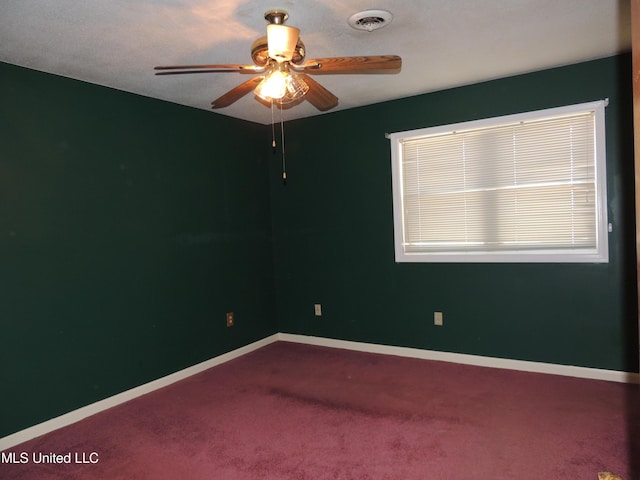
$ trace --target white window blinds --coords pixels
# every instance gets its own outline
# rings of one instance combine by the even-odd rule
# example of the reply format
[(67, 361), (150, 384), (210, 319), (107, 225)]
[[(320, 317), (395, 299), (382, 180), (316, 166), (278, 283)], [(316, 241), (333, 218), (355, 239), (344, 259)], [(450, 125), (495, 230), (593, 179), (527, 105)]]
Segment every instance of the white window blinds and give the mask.
[[(481, 121), (412, 132), (395, 138), (397, 144), (394, 161), (394, 189), (402, 193), (395, 196), (396, 242), (397, 253), (407, 261), (423, 261), (410, 258), (419, 254), (432, 254), (429, 262), (443, 256), (446, 261), (466, 261), (459, 256), (476, 255), (471, 261), (561, 261), (606, 261), (602, 256), (602, 222), (606, 222), (606, 209), (598, 206), (605, 191), (605, 184), (598, 176), (604, 177), (604, 161), (598, 162), (598, 155), (604, 156), (604, 148), (598, 148), (605, 138), (597, 139), (599, 114), (598, 106), (604, 102)], [(523, 254), (544, 256), (523, 259)], [(584, 258), (571, 260), (572, 253)]]

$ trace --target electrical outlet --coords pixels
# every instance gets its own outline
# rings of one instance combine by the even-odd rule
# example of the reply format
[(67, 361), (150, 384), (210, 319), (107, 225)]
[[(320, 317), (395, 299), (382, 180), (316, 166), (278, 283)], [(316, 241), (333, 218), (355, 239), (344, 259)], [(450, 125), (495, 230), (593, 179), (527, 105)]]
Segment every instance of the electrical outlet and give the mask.
[(314, 304), (314, 310), (315, 316), (322, 316), (322, 308), (321, 304)]
[(443, 312), (434, 312), (434, 325), (439, 326), (443, 326)]
[(226, 315), (226, 323), (227, 327), (233, 327), (234, 325), (234, 313), (232, 312), (227, 312)]

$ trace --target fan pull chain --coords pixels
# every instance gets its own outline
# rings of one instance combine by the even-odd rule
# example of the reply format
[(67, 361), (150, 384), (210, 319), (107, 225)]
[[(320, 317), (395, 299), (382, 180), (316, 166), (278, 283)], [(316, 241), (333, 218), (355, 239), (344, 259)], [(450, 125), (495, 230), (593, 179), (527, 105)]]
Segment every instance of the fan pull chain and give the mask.
[(274, 103), (272, 99), (271, 103), (271, 107), (272, 125), (272, 147), (275, 153), (276, 144), (275, 135), (275, 128), (274, 123), (275, 125), (274, 116)]
[[(283, 174), (282, 172), (283, 186), (287, 184), (286, 164), (285, 155), (284, 129), (284, 125), (282, 104), (280, 104), (280, 121), (281, 133), (282, 155), (282, 166)], [(275, 128), (274, 107), (274, 103), (272, 99), (271, 103), (272, 125), (272, 146), (274, 155), (276, 151)]]
[(283, 111), (282, 104), (280, 104), (280, 113), (281, 133), (282, 155), (282, 168), (283, 172), (282, 176), (283, 180), (283, 186), (287, 184), (286, 164), (285, 157), (285, 139), (284, 130)]

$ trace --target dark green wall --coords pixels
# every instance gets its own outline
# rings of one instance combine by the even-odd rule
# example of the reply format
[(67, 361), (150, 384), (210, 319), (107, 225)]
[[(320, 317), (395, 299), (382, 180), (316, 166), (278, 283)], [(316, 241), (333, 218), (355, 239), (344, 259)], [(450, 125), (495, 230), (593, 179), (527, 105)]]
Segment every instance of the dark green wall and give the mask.
[[(630, 55), (625, 55), (286, 123), (288, 186), (282, 186), (279, 154), (271, 154), (270, 128), (0, 63), (0, 261), (0, 437), (255, 341), (277, 331), (410, 347), (637, 372), (638, 335), (636, 317)], [(398, 264), (394, 263), (390, 149), (385, 133), (601, 99), (610, 98), (607, 116), (609, 218), (615, 227), (610, 236), (610, 263), (602, 265), (470, 264)], [(236, 312), (237, 324), (232, 330), (224, 326), (225, 311)], [(445, 327), (433, 327), (432, 311), (444, 311)], [(313, 303), (323, 304), (323, 317), (313, 317)]]
[[(280, 169), (276, 161), (271, 167), (278, 321), (280, 331), (358, 341), (626, 371), (638, 371), (638, 335), (636, 313), (633, 190), (634, 186), (630, 55), (611, 58), (519, 76), (288, 122), (286, 127), (288, 186), (279, 184)], [(604, 99), (611, 101), (606, 109), (609, 217), (614, 229), (610, 236), (610, 262), (606, 264), (398, 264), (394, 262), (390, 147), (386, 133)], [(444, 327), (433, 326), (433, 311), (444, 311)], [(323, 303), (323, 317), (314, 317), (313, 303)]]
[[(268, 152), (261, 141), (263, 126), (0, 63), (0, 388), (0, 437), (208, 359), (276, 332), (269, 197)], [(227, 310), (236, 312), (236, 326), (229, 330), (224, 323)]]

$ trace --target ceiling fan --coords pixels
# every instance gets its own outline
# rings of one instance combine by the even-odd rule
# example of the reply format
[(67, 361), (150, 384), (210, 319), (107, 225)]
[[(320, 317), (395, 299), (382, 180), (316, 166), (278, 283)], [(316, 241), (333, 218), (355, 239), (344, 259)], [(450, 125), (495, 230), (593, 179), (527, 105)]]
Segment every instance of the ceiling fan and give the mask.
[(299, 29), (284, 25), (289, 13), (283, 10), (269, 10), (263, 15), (267, 23), (267, 37), (261, 37), (252, 44), (251, 52), (254, 65), (226, 64), (162, 66), (155, 67), (156, 75), (167, 75), (201, 73), (220, 73), (233, 72), (243, 74), (258, 74), (229, 91), (212, 102), (212, 109), (224, 108), (232, 104), (253, 90), (257, 100), (270, 106), (274, 104), (292, 106), (305, 99), (322, 112), (338, 106), (338, 98), (309, 75), (330, 74), (391, 74), (400, 72), (402, 60), (398, 55), (386, 55), (318, 58), (305, 61), (305, 47), (299, 36)]

